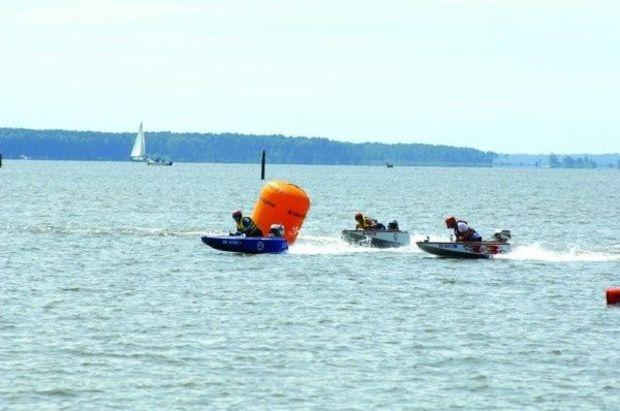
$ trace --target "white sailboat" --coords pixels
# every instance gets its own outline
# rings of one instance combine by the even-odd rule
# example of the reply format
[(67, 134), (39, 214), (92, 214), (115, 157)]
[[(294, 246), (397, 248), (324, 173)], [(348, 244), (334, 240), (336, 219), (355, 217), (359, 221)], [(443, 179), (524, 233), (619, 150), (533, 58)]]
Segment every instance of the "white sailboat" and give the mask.
[(141, 122), (130, 156), (131, 161), (143, 162), (147, 160), (146, 151), (145, 138), (143, 130), (143, 126), (142, 122)]

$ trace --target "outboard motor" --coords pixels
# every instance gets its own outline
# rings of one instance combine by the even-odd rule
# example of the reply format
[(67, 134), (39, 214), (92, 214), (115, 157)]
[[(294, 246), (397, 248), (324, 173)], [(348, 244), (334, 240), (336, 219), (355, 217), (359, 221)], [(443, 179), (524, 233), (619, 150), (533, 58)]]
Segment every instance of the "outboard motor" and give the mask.
[(283, 225), (281, 224), (272, 224), (270, 228), (270, 236), (275, 237), (283, 237), (284, 233), (285, 230)]
[(493, 240), (499, 243), (507, 243), (511, 238), (511, 234), (509, 230), (500, 230), (502, 231), (495, 232), (493, 235)]
[(393, 231), (399, 231), (399, 226), (397, 221), (395, 220), (388, 222), (388, 230)]

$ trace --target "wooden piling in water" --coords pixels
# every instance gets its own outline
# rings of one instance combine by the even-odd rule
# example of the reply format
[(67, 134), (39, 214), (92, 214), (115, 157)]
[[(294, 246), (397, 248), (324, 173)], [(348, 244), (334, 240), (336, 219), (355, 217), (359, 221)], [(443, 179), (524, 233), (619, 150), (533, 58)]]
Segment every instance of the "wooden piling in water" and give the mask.
[(266, 151), (264, 150), (262, 151), (261, 164), (261, 180), (264, 180), (265, 178), (265, 174), (266, 156)]

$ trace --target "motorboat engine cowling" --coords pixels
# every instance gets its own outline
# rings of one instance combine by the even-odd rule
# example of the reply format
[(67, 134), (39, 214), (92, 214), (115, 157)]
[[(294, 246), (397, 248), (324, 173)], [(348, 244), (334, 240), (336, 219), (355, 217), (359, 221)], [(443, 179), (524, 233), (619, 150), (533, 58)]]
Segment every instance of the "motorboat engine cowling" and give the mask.
[(399, 226), (397, 221), (395, 220), (388, 222), (388, 230), (394, 231), (398, 231), (399, 230)]
[(508, 230), (500, 230), (502, 231), (495, 232), (492, 237), (494, 241), (496, 241), (500, 243), (507, 243), (511, 238), (511, 232)]
[(281, 224), (272, 224), (270, 227), (270, 235), (274, 237), (283, 237), (284, 233), (285, 230), (283, 225)]

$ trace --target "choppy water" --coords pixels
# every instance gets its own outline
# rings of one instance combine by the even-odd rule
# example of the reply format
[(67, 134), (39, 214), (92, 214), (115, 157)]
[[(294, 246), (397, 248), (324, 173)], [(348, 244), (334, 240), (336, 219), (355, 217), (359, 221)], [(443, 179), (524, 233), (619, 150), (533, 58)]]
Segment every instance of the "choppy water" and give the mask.
[[(620, 398), (619, 353), (620, 309), (605, 307), (603, 289), (620, 284), (619, 177), (618, 171), (279, 166), (268, 166), (268, 178), (285, 178), (305, 188), (313, 200), (301, 237), (286, 256), (244, 256), (217, 252), (200, 244), (202, 233), (227, 233), (233, 226), (229, 211), (243, 206), (249, 212), (262, 185), (257, 165), (176, 164), (172, 167), (148, 167), (142, 164), (63, 162), (5, 161), (0, 177), (0, 409), (70, 408), (75, 409), (351, 408), (490, 409), (616, 409)], [(357, 209), (385, 221), (395, 218), (417, 238), (448, 238), (441, 221), (447, 212), (462, 216), (486, 236), (501, 227), (513, 230), (514, 253), (492, 261), (439, 260), (412, 247), (389, 251), (349, 247), (338, 238), (341, 229), (351, 225)]]

